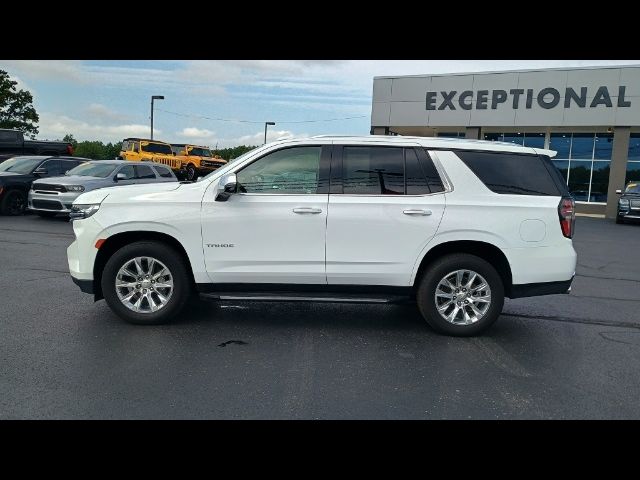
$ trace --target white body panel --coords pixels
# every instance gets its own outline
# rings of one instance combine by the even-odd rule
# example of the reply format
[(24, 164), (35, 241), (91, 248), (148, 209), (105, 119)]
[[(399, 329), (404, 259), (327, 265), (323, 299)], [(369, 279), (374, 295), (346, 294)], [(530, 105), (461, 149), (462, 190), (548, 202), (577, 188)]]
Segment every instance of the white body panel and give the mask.
[[(215, 183), (208, 190), (202, 205), (202, 231), (205, 260), (211, 283), (288, 283), (325, 284), (325, 236), (328, 195), (294, 195), (242, 194), (232, 195), (227, 202), (215, 202)], [(320, 213), (295, 213), (294, 210), (305, 212), (301, 209), (312, 209)]]
[[(482, 241), (498, 247), (509, 261), (514, 284), (561, 281), (572, 279), (577, 259), (571, 240), (562, 236), (557, 211), (559, 197), (496, 194), (488, 189), (453, 152), (441, 149), (470, 148), (477, 150), (554, 154), (550, 152), (501, 143), (445, 139), (372, 136), (368, 137), (329, 137), (282, 141), (266, 145), (217, 170), (197, 183), (137, 185), (103, 189), (82, 194), (74, 204), (102, 203), (99, 209), (91, 218), (74, 221), (75, 240), (68, 250), (69, 266), (72, 276), (91, 281), (97, 250), (94, 243), (120, 233), (134, 231), (160, 232), (174, 237), (185, 248), (196, 283), (245, 283), (340, 284), (412, 286), (421, 261), (430, 249), (445, 242), (465, 240)], [(440, 149), (430, 154), (450, 189), (444, 193), (420, 196), (309, 195), (234, 194), (227, 202), (214, 202), (217, 181), (225, 174), (236, 171), (268, 152), (285, 146), (335, 143), (355, 145), (414, 145)], [(295, 214), (293, 208), (321, 209), (319, 214)], [(428, 210), (431, 215), (406, 215), (404, 210)], [(208, 247), (207, 244), (231, 244), (235, 247)]]

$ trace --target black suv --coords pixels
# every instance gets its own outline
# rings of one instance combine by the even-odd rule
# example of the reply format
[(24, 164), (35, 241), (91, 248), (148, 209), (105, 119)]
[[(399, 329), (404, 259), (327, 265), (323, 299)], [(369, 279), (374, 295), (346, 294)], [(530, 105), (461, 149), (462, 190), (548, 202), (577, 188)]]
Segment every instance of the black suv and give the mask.
[(615, 192), (621, 195), (620, 199), (618, 201), (618, 206), (617, 210), (616, 223), (624, 223), (626, 219), (640, 220), (640, 182), (629, 182), (624, 191), (618, 190)]
[(60, 176), (69, 170), (88, 160), (84, 158), (70, 157), (28, 156), (17, 156), (0, 163), (0, 215), (20, 215), (24, 213), (27, 203), (27, 196), (33, 181), (40, 178)]

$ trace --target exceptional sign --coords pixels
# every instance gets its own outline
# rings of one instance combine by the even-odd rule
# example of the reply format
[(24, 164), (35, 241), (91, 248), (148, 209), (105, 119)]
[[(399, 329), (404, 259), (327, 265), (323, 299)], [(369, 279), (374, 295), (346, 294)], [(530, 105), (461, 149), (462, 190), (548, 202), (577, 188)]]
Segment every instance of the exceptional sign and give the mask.
[(458, 109), (467, 110), (484, 110), (491, 109), (496, 110), (500, 104), (510, 105), (512, 109), (531, 109), (535, 101), (542, 109), (566, 108), (595, 108), (600, 107), (611, 108), (615, 105), (622, 108), (631, 107), (631, 101), (626, 98), (626, 86), (621, 85), (612, 96), (607, 86), (599, 86), (591, 98), (588, 87), (582, 87), (578, 90), (570, 87), (564, 89), (564, 95), (556, 88), (548, 87), (537, 91), (533, 89), (485, 90), (443, 91), (427, 91), (426, 96), (426, 110), (454, 110)]

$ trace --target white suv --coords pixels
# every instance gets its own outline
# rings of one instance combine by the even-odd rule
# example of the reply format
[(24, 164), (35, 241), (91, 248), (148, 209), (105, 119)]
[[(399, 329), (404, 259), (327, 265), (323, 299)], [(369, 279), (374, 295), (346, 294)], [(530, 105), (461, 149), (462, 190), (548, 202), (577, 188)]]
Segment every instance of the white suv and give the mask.
[(105, 299), (113, 311), (129, 322), (154, 325), (177, 317), (194, 291), (222, 299), (378, 302), (415, 299), (422, 315), (435, 330), (452, 335), (474, 335), (488, 328), (500, 315), (505, 296), (512, 298), (569, 292), (577, 258), (571, 240), (574, 228), (574, 203), (562, 178), (549, 159), (555, 152), (503, 143), (422, 137), (322, 137), (281, 141), (258, 147), (193, 184), (136, 185), (102, 189), (82, 194), (74, 203), (72, 215), (76, 240), (68, 247), (69, 272), (82, 291)]

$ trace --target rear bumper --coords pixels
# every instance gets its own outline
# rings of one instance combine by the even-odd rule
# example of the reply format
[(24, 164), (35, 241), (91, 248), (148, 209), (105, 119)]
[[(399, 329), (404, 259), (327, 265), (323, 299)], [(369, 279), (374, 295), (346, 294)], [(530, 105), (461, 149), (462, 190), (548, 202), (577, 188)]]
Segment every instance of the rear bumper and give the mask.
[(510, 293), (508, 296), (513, 299), (518, 298), (538, 296), (557, 294), (566, 294), (570, 293), (573, 276), (571, 279), (566, 281), (544, 282), (540, 283), (520, 284), (512, 285)]
[(79, 279), (75, 277), (71, 276), (72, 280), (75, 284), (79, 286), (80, 289), (83, 293), (94, 294), (94, 291), (93, 280), (87, 280)]

